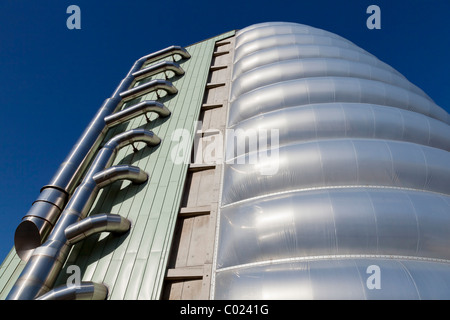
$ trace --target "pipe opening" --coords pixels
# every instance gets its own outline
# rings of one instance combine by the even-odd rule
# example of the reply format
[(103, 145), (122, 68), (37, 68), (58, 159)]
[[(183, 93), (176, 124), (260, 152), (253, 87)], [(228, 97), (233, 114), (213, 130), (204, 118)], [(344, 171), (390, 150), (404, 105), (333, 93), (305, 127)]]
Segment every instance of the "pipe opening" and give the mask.
[(31, 222), (30, 220), (25, 220), (20, 223), (15, 231), (14, 240), (16, 252), (19, 257), (22, 261), (27, 261), (35, 249), (41, 245), (41, 230), (46, 229), (50, 230), (52, 227), (52, 225), (46, 221), (38, 218), (34, 218)]

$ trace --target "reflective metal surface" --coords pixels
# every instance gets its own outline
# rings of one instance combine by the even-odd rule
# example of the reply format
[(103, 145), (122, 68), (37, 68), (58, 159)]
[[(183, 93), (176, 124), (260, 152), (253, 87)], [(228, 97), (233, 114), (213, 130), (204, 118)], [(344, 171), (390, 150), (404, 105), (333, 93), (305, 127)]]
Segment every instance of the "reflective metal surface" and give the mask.
[(176, 75), (180, 75), (184, 74), (184, 70), (180, 67), (180, 65), (174, 62), (170, 61), (162, 61), (162, 62), (154, 64), (149, 67), (145, 68), (133, 73), (133, 77), (137, 80), (154, 75), (158, 73), (169, 71), (170, 71), (176, 74)]
[(109, 291), (105, 285), (92, 282), (83, 282), (78, 286), (63, 286), (56, 288), (36, 299), (37, 300), (105, 300)]
[(223, 207), (221, 211), (221, 229), (217, 267), (226, 268), (238, 265), (294, 258), (324, 255), (349, 255), (353, 254), (376, 255), (393, 255), (450, 260), (450, 235), (449, 231), (450, 224), (450, 197), (441, 194), (403, 189), (380, 187), (339, 187), (326, 189), (290, 191), (280, 194), (275, 194)]
[(101, 188), (117, 181), (126, 179), (131, 181), (136, 184), (144, 183), (148, 179), (148, 175), (142, 170), (139, 167), (127, 165), (118, 165), (106, 169), (94, 175), (92, 178), (98, 187)]
[[(379, 299), (406, 300), (431, 299), (436, 300), (449, 298), (450, 279), (448, 275), (448, 263), (397, 258), (377, 256), (343, 257), (328, 257), (322, 256), (303, 261), (286, 261), (263, 265), (257, 265), (250, 267), (243, 267), (238, 270), (225, 270), (216, 276), (216, 287), (228, 289), (216, 291), (215, 299), (225, 299), (236, 298), (241, 299), (270, 300), (282, 299), (287, 300), (320, 300), (343, 299), (354, 300)], [(380, 289), (369, 289), (367, 282), (368, 277), (367, 268), (374, 265), (378, 266), (381, 271), (381, 284)]]
[(96, 197), (100, 188), (118, 179), (130, 179), (134, 182), (141, 183), (147, 180), (147, 176), (138, 170), (123, 170), (124, 166), (112, 170), (108, 170), (114, 159), (118, 149), (136, 142), (144, 142), (151, 147), (160, 143), (160, 139), (151, 132), (143, 129), (134, 129), (115, 136), (100, 150), (83, 179), (66, 206), (54, 228), (45, 243), (34, 250), (21, 274), (7, 297), (8, 300), (25, 300), (34, 299), (47, 292), (51, 289), (68, 255), (71, 245), (66, 237), (66, 231), (69, 227), (69, 234), (73, 234), (70, 227), (84, 218)]
[[(237, 137), (229, 134), (226, 138), (226, 163), (224, 167), (212, 286), (215, 299), (450, 299), (450, 115), (421, 90), (394, 69), (342, 37), (312, 27), (289, 23), (275, 22), (254, 25), (238, 31), (236, 41), (227, 130), (243, 133), (247, 139), (245, 148), (236, 144)], [(370, 287), (371, 268), (378, 268), (381, 288)], [(275, 140), (269, 133), (277, 132)]]
[(169, 94), (173, 94), (177, 93), (177, 90), (170, 81), (164, 80), (156, 79), (149, 82), (120, 93), (120, 95), (124, 101), (128, 101), (138, 96), (151, 92), (156, 92), (159, 90), (163, 90)]
[(109, 116), (105, 117), (104, 121), (108, 127), (112, 127), (126, 121), (138, 116), (151, 112), (155, 112), (161, 117), (166, 117), (170, 115), (170, 111), (161, 103), (157, 101), (149, 100), (145, 100), (145, 101), (124, 109), (113, 114)]
[(127, 232), (130, 228), (131, 224), (129, 220), (119, 215), (113, 214), (99, 214), (90, 216), (75, 223), (69, 226), (65, 230), (65, 235), (70, 244), (74, 244), (85, 239), (87, 237), (93, 234), (101, 232), (109, 232), (122, 233)]
[(170, 56), (175, 60), (174, 56), (180, 56), (182, 60), (183, 59), (188, 59), (191, 57), (188, 51), (184, 48), (180, 46), (173, 45), (163, 49), (155, 52), (145, 56), (140, 59), (144, 60), (147, 63), (151, 63), (157, 60), (165, 58)]
[[(115, 113), (122, 105), (121, 93), (126, 92), (135, 80), (135, 73), (139, 72), (143, 65), (161, 58), (176, 55), (188, 60), (190, 56), (185, 49), (178, 46), (171, 46), (141, 58), (136, 61), (126, 76), (120, 83), (110, 98), (106, 99), (101, 107), (72, 149), (49, 183), (41, 189), (41, 194), (24, 217), (16, 230), (15, 237), (15, 248), (20, 258), (25, 261), (29, 258), (30, 252), (44, 242), (50, 232), (80, 180), (87, 167), (106, 135), (109, 128), (131, 118), (143, 114), (138, 111), (142, 107), (150, 107), (151, 102), (129, 111), (124, 111), (110, 118), (110, 123), (105, 123), (105, 118)], [(168, 81), (163, 80), (149, 83), (132, 93), (143, 89), (148, 91), (157, 90), (164, 90), (169, 93), (176, 93), (176, 88)], [(145, 110), (159, 113), (163, 117), (171, 113), (164, 107), (155, 102), (155, 108)], [(169, 64), (165, 67), (180, 74), (182, 70), (175, 64)]]

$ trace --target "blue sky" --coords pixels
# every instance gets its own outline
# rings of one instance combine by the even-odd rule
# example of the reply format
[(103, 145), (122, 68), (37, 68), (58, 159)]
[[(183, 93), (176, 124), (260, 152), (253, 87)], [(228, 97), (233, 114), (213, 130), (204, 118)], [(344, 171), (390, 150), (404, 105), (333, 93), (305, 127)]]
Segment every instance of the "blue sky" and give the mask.
[[(350, 40), (392, 66), (425, 91), (439, 105), (450, 112), (450, 25), (448, 21), (450, 0), (348, 0), (344, 1), (330, 0), (276, 0), (179, 1), (131, 0), (126, 1), (46, 0), (35, 1), (17, 0), (0, 0), (0, 7), (0, 263), (12, 248), (15, 229), (38, 195), (41, 187), (47, 184), (104, 100), (109, 97), (135, 61), (142, 56), (174, 44), (184, 46), (235, 29), (240, 29), (255, 23), (271, 21), (282, 21), (302, 23), (334, 32)], [(67, 15), (66, 10), (69, 5), (78, 5), (81, 10), (81, 30), (69, 30), (66, 26)], [(373, 3), (381, 8), (381, 30), (368, 30), (366, 9)]]

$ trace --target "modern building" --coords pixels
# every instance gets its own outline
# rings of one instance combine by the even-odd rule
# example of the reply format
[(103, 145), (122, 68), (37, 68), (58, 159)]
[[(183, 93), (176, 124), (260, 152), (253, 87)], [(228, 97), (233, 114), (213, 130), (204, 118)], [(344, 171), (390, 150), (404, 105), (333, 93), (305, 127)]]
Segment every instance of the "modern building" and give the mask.
[(233, 31), (184, 47), (173, 46), (138, 59), (112, 95), (108, 98), (48, 185), (44, 187), (16, 230), (15, 246), (0, 267), (0, 299), (410, 299), (450, 299), (450, 115), (421, 90), (393, 68), (351, 42), (333, 33), (296, 23), (272, 22), (253, 25), (238, 31)]

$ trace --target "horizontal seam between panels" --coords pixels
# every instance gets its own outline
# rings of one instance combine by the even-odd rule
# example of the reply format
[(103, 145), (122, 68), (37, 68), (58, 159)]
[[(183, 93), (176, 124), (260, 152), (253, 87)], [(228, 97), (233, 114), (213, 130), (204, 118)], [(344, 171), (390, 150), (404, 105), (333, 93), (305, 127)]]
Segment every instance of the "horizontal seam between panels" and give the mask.
[[(371, 61), (364, 61), (360, 59), (356, 59), (342, 56), (336, 57), (331, 55), (327, 55), (319, 52), (317, 56), (312, 57), (319, 58), (331, 58), (342, 59), (348, 61), (352, 61), (364, 63), (375, 66), (387, 71), (391, 71), (401, 77), (409, 81), (406, 77), (391, 66), (377, 59), (372, 55), (366, 52), (362, 52), (353, 48), (339, 47), (328, 45), (312, 44), (307, 45), (301, 45), (302, 47), (309, 46), (314, 46), (320, 48), (326, 47), (333, 48), (337, 48), (340, 50), (347, 50), (361, 55), (366, 57)], [(310, 57), (303, 57), (298, 56), (290, 58), (283, 58), (279, 60), (265, 64), (256, 66), (244, 71), (243, 74), (256, 69), (262, 66), (283, 61), (292, 60), (296, 59), (301, 60), (307, 59)], [(255, 54), (260, 53), (265, 50), (282, 49), (285, 47), (293, 47), (289, 44), (284, 45), (276, 46), (260, 50), (255, 52)], [(233, 81), (240, 76), (237, 76), (232, 78)], [(237, 62), (233, 64), (237, 64), (241, 61), (237, 61)], [(251, 54), (246, 56), (247, 57), (251, 57)]]
[(332, 104), (339, 105), (361, 105), (378, 107), (389, 108), (399, 110), (402, 112), (408, 112), (428, 118), (433, 120), (438, 121), (450, 127), (450, 123), (443, 122), (443, 121), (424, 114), (416, 111), (400, 108), (395, 106), (387, 105), (383, 105), (374, 103), (360, 102), (319, 102), (317, 103), (303, 104), (291, 106), (287, 106), (272, 110), (263, 112), (244, 119), (240, 121), (230, 125), (228, 125), (227, 129), (231, 129), (237, 126), (246, 121), (249, 121), (268, 114), (272, 113), (276, 113), (280, 111), (287, 110), (292, 108), (296, 108), (309, 107), (313, 108), (317, 106), (320, 108), (320, 105), (334, 105)]
[[(269, 83), (238, 94), (235, 98), (231, 100), (232, 102), (236, 100), (241, 96), (263, 87), (287, 81), (295, 80), (319, 78), (338, 77), (358, 79), (376, 81), (409, 91), (420, 96), (425, 99), (429, 100), (433, 104), (437, 104), (424, 92), (416, 89), (419, 88), (407, 79), (403, 77), (404, 85), (396, 85), (397, 81), (393, 81), (368, 77), (364, 77), (361, 75), (314, 75), (302, 76), (300, 75), (296, 78), (274, 81)], [(278, 65), (285, 62), (301, 62), (305, 61), (308, 62), (312, 60), (322, 60), (326, 61), (331, 60), (335, 60), (358, 63), (382, 70), (398, 76), (393, 70), (385, 69), (367, 62), (331, 57), (315, 57), (311, 58), (302, 58), (300, 59), (296, 58), (272, 62), (245, 72), (232, 81), (237, 81), (240, 77), (244, 77), (249, 72), (254, 72), (261, 71), (257, 69)]]
[[(368, 52), (361, 48), (357, 46), (353, 43), (343, 38), (333, 37), (329, 35), (318, 35), (299, 33), (288, 33), (284, 34), (276, 34), (267, 36), (250, 41), (243, 43), (234, 49), (238, 52), (242, 45), (247, 45), (255, 41), (262, 42), (268, 39), (275, 38), (284, 37), (288, 38), (291, 37), (295, 38), (296, 37), (310, 37), (335, 40), (339, 42), (339, 44), (334, 44), (334, 46), (342, 48), (348, 48), (353, 47), (357, 50), (363, 52)], [(309, 43), (304, 43), (300, 42), (295, 39), (294, 41), (278, 44), (276, 46), (289, 45), (300, 45), (298, 46), (307, 45), (322, 45), (321, 43), (317, 43), (313, 42)], [(254, 51), (243, 53), (237, 59), (235, 58), (233, 62), (234, 63), (251, 54), (268, 48), (267, 46), (262, 48), (258, 48)], [(333, 44), (327, 43), (323, 43), (323, 45), (331, 45)]]
[(401, 260), (410, 260), (419, 261), (434, 262), (450, 264), (450, 260), (444, 259), (432, 258), (413, 256), (391, 255), (365, 254), (350, 254), (346, 255), (327, 255), (313, 256), (299, 257), (279, 259), (262, 261), (243, 264), (222, 268), (214, 270), (218, 273), (238, 269), (251, 267), (258, 266), (263, 266), (277, 264), (297, 262), (308, 261), (331, 260), (358, 259), (364, 258), (371, 259)]
[(436, 194), (447, 197), (450, 197), (450, 194), (447, 194), (434, 191), (420, 189), (390, 186), (363, 185), (344, 185), (342, 186), (326, 186), (318, 187), (302, 188), (285, 191), (276, 192), (264, 195), (257, 196), (227, 204), (221, 206), (220, 209), (225, 208), (256, 200), (272, 196), (278, 195), (282, 195), (292, 193), (312, 191), (328, 190), (337, 189), (357, 189), (361, 188), (368, 189), (389, 189), (405, 191), (411, 191)]
[[(279, 144), (274, 147), (258, 148), (258, 150), (246, 151), (245, 152), (229, 158), (225, 159), (222, 163), (230, 165), (237, 164), (248, 164), (246, 163), (235, 163), (235, 161), (243, 158), (247, 156), (251, 156), (257, 154), (265, 152), (266, 154), (270, 151), (280, 149), (288, 148), (293, 146), (302, 145), (325, 142), (350, 141), (390, 142), (395, 143), (413, 144), (418, 146), (440, 150), (446, 152), (450, 152), (450, 150), (443, 149), (439, 147), (434, 146), (412, 141), (389, 138), (383, 137), (384, 138), (378, 137), (373, 138), (365, 137), (354, 137), (350, 136), (346, 137), (342, 136), (338, 136), (334, 138), (332, 137), (321, 137), (317, 138), (315, 137), (308, 140), (304, 140), (287, 142)], [(423, 151), (422, 147), (419, 149)]]

